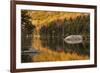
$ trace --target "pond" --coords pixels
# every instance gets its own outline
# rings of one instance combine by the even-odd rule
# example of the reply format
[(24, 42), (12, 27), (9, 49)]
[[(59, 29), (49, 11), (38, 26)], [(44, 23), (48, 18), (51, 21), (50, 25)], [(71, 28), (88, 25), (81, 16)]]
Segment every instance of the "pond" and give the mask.
[(89, 55), (90, 53), (89, 54), (90, 48), (89, 42), (87, 43), (83, 43), (85, 42), (73, 44), (67, 43), (65, 42), (63, 37), (55, 36), (43, 36), (45, 37), (40, 37), (40, 39), (39, 39), (41, 42), (41, 46), (43, 47), (47, 47), (52, 50), (55, 51), (59, 52), (63, 52), (67, 53), (67, 52), (71, 53), (75, 53), (74, 52), (79, 54), (82, 55)]
[[(28, 47), (28, 50), (30, 52), (26, 53), (25, 52), (27, 52), (27, 50), (24, 52), (24, 55), (22, 53), (22, 62), (35, 62), (50, 61), (65, 60), (66, 60), (67, 56), (67, 53), (72, 55), (77, 54), (80, 56), (88, 56), (89, 58), (90, 52), (90, 44), (89, 42), (87, 43), (82, 42), (82, 43), (71, 44), (67, 43), (64, 41), (64, 37), (58, 36), (51, 36), (45, 35), (47, 36), (34, 35), (32, 41), (32, 45), (31, 49), (32, 49), (34, 50), (30, 50)], [(73, 59), (71, 60), (75, 59), (76, 59), (76, 58), (72, 58), (69, 60)], [(75, 56), (77, 57), (77, 55)], [(64, 57), (65, 55), (65, 59)], [(80, 57), (79, 59), (81, 59)], [(35, 52), (32, 52), (33, 51)]]

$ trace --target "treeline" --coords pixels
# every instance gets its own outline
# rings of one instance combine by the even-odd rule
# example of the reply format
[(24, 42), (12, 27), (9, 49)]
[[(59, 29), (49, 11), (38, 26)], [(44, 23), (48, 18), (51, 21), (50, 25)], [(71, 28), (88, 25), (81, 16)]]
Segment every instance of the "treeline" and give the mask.
[(45, 47), (48, 47), (52, 50), (60, 52), (64, 51), (65, 53), (69, 52), (70, 53), (74, 53), (74, 52), (78, 54), (87, 55), (89, 56), (90, 52), (90, 42), (86, 43), (82, 42), (84, 43), (76, 44), (69, 44), (65, 43), (63, 39), (68, 36), (71, 35), (81, 35), (85, 37), (89, 36), (90, 34), (90, 16), (88, 15), (81, 15), (83, 16), (78, 16), (74, 19), (70, 18), (71, 19), (67, 19), (65, 18), (64, 20), (60, 20), (54, 21), (48, 24), (48, 26), (45, 26), (43, 25), (40, 30), (40, 37), (41, 35), (40, 40), (41, 38), (42, 42), (41, 44)]
[(65, 37), (69, 35), (89, 35), (90, 31), (90, 16), (88, 15), (80, 15), (82, 16), (78, 16), (75, 18), (74, 19), (70, 18), (69, 19), (65, 18), (63, 21), (61, 20), (54, 21), (49, 23), (48, 26), (43, 25), (40, 30), (40, 33), (41, 37), (44, 36), (56, 36), (54, 37), (58, 36), (61, 37)]

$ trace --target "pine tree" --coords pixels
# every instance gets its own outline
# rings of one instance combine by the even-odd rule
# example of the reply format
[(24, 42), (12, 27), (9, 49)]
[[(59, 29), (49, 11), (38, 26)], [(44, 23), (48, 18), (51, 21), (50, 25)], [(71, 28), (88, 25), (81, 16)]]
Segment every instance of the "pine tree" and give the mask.
[(35, 28), (35, 27), (36, 26), (32, 25), (31, 18), (28, 14), (28, 11), (26, 10), (22, 10), (21, 13), (21, 38), (22, 50), (24, 49), (22, 48), (26, 48), (32, 45), (31, 44), (32, 40), (31, 42), (32, 38), (33, 34), (32, 34)]

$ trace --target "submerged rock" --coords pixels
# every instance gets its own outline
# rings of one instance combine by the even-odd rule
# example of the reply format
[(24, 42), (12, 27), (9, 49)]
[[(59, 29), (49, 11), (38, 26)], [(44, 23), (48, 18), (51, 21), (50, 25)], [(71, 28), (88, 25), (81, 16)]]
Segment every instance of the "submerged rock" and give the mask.
[(39, 53), (36, 49), (32, 48), (30, 48), (21, 52), (23, 55), (30, 55), (31, 56), (36, 54)]

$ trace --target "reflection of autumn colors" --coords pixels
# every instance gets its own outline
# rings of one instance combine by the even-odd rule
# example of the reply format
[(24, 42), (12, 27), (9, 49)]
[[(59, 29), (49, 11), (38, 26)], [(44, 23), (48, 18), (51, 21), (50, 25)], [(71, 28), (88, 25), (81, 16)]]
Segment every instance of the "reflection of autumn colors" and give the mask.
[[(22, 47), (24, 50), (25, 45), (26, 42), (26, 45), (28, 41), (32, 43), (27, 45), (32, 48), (35, 53), (35, 54), (30, 57), (32, 57), (32, 61), (35, 62), (52, 61), (60, 61), (77, 60), (86, 60), (90, 58), (90, 42), (89, 38), (90, 30), (90, 14), (88, 13), (71, 12), (64, 12), (48, 11), (36, 11), (28, 10), (27, 15), (32, 18), (27, 21), (30, 21), (34, 27), (31, 34), (28, 34), (28, 36), (31, 35), (31, 39), (29, 41), (29, 37), (24, 39), (28, 39), (26, 40), (27, 41), (23, 40), (23, 47)], [(76, 36), (77, 35), (81, 37), (81, 42), (72, 44), (69, 43), (69, 44), (65, 41), (68, 36), (70, 36), (72, 35)], [(28, 29), (26, 28), (26, 30), (30, 31), (30, 27), (27, 26), (28, 25), (26, 21), (26, 25), (28, 28)], [(72, 40), (76, 41), (80, 39), (78, 39), (72, 38)], [(25, 31), (25, 35), (27, 35), (26, 33)], [(24, 56), (23, 60), (25, 58)], [(23, 23), (24, 25), (24, 20)], [(21, 38), (23, 39), (23, 37)], [(26, 18), (27, 20), (27, 17)], [(30, 41), (31, 40), (33, 41)]]
[[(60, 61), (73, 60), (82, 60), (89, 59), (89, 57), (88, 56), (80, 55), (76, 54), (78, 53), (65, 53), (64, 51), (62, 52), (58, 52), (50, 50), (48, 47), (43, 48), (45, 47), (42, 47), (41, 42), (41, 41), (38, 36), (37, 38), (32, 39), (35, 41), (33, 41), (33, 45), (36, 50), (40, 51), (40, 53), (34, 56), (33, 55), (33, 59), (32, 57), (33, 61), (37, 62), (46, 61)], [(35, 42), (35, 43), (34, 44), (34, 42)]]

